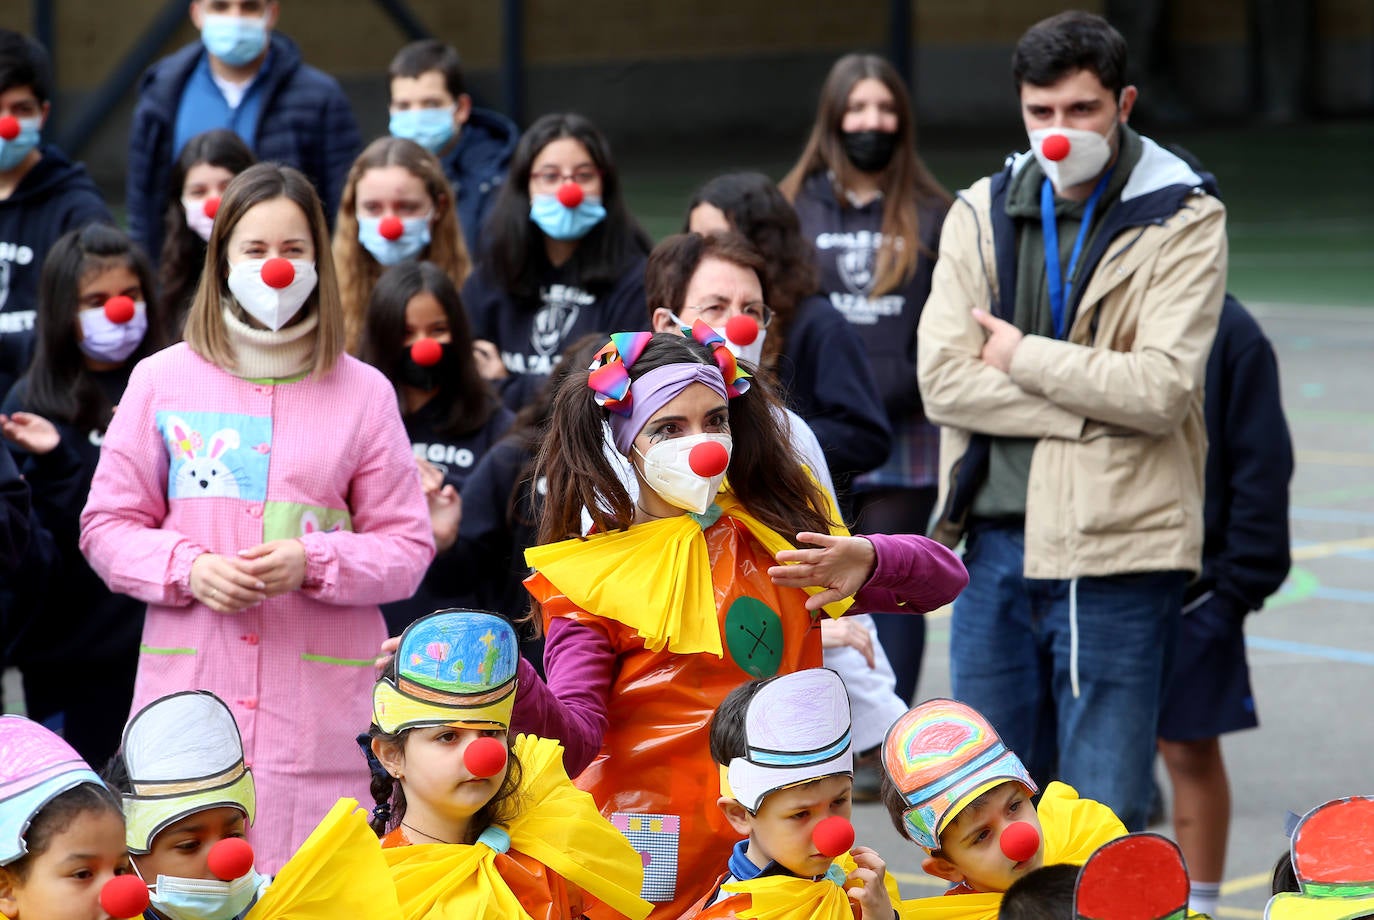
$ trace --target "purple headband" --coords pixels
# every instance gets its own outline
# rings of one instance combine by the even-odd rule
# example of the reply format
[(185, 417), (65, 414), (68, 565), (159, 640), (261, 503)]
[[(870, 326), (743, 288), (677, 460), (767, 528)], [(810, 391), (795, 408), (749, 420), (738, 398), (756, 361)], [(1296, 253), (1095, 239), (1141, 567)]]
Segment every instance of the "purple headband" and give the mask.
[(669, 364), (649, 371), (630, 384), (630, 413), (626, 415), (612, 413), (608, 416), (616, 447), (622, 455), (629, 456), (635, 438), (653, 415), (693, 383), (703, 383), (723, 399), (728, 399), (723, 375), (717, 366), (695, 363)]

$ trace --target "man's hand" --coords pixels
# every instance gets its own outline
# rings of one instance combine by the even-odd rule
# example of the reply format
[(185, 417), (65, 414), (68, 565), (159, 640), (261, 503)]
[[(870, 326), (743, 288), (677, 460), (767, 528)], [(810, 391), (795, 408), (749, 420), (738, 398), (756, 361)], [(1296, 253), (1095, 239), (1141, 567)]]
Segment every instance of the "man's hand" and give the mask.
[(1013, 355), (1023, 338), (1023, 333), (1013, 324), (996, 317), (981, 309), (973, 309), (972, 314), (977, 323), (986, 330), (988, 335), (980, 355), (982, 362), (1008, 374)]

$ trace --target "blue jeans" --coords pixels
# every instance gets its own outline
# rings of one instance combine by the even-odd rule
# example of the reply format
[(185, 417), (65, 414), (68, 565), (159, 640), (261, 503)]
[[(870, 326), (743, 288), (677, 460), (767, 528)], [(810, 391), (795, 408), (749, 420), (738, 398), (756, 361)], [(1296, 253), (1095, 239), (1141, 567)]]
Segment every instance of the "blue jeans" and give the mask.
[(1041, 784), (1055, 777), (1076, 788), (1081, 796), (1108, 804), (1131, 832), (1145, 829), (1152, 799), (1154, 754), (1159, 710), (1186, 580), (1185, 572), (1158, 572), (1065, 580), (1028, 579), (1023, 576), (1025, 533), (1019, 528), (982, 524), (969, 533), (965, 561), (971, 581), (954, 603), (951, 639), (951, 674), (953, 695), (982, 712)]

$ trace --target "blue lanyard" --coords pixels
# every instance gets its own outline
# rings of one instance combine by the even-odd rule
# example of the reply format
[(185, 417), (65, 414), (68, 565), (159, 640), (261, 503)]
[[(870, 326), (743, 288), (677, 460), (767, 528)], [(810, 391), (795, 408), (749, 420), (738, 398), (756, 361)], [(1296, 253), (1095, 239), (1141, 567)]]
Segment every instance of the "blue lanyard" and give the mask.
[[(1085, 205), (1079, 230), (1066, 269), (1061, 266), (1059, 254), (1059, 241), (1052, 183), (1048, 178), (1043, 180), (1041, 194), (1041, 210), (1046, 276), (1056, 338), (1064, 339), (1066, 330), (1065, 308), (1071, 286), (1075, 268), (1092, 221), (1095, 208), (1106, 188), (1113, 171), (1109, 169), (1099, 180)], [(1066, 287), (1065, 277), (1069, 279)]]

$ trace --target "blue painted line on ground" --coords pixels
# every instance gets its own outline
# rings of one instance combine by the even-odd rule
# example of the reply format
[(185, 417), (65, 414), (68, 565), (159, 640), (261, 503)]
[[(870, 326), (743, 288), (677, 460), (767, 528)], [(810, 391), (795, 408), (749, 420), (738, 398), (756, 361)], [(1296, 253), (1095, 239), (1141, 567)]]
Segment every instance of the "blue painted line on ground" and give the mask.
[(1374, 653), (1356, 651), (1326, 646), (1255, 636), (1246, 636), (1246, 647), (1260, 650), (1281, 652), (1319, 658), (1346, 663), (1374, 666)]
[(1317, 598), (1364, 604), (1374, 604), (1374, 591), (1368, 591), (1321, 586), (1313, 592), (1312, 596)]
[(1290, 519), (1326, 523), (1369, 524), (1374, 524), (1374, 512), (1363, 512), (1334, 509), (1299, 507), (1290, 508)]

